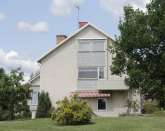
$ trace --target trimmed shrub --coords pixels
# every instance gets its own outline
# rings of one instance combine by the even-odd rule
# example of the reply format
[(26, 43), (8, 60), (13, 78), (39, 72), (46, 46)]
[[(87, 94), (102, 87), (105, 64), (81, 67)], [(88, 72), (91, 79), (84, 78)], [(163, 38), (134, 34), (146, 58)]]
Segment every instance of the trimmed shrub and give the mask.
[(92, 111), (91, 109), (87, 103), (87, 102), (77, 98), (76, 94), (75, 96), (74, 96), (69, 100), (66, 96), (62, 101), (58, 101), (57, 103), (57, 107), (53, 113), (52, 114), (52, 120), (55, 120), (57, 124), (62, 125), (73, 125), (86, 124), (90, 122), (91, 120), (92, 115)]
[(159, 111), (159, 110), (158, 106), (153, 104), (149, 102), (145, 102), (143, 108), (143, 112), (146, 114), (151, 114), (157, 111)]
[(52, 108), (51, 99), (50, 101), (49, 94), (47, 92), (43, 92), (43, 91), (39, 94), (38, 101), (37, 114), (36, 113), (37, 118), (43, 118), (50, 117), (51, 112), (50, 114), (50, 112)]

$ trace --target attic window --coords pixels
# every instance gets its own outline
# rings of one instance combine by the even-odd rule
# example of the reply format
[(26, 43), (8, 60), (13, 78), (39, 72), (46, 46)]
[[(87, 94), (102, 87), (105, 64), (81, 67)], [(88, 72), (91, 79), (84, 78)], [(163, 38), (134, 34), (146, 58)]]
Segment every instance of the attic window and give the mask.
[(95, 39), (91, 40), (80, 40), (79, 43), (79, 50), (80, 52), (84, 52), (85, 50), (85, 52), (88, 51), (105, 51), (104, 47), (105, 43), (105, 40), (100, 40)]

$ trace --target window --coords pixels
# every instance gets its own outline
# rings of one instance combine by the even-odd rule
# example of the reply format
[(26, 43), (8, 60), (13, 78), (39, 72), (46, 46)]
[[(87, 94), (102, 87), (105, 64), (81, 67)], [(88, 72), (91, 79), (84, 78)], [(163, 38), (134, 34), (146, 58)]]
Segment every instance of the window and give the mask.
[(37, 91), (33, 91), (32, 94), (32, 105), (37, 105), (38, 103), (38, 92)]
[(104, 99), (98, 99), (98, 110), (106, 110), (106, 100)]
[(102, 67), (79, 67), (78, 74), (78, 78), (81, 79), (104, 79), (104, 68)]
[(79, 67), (84, 67), (82, 66), (90, 67), (94, 67), (105, 66), (105, 52), (82, 52), (80, 53), (79, 51), (78, 56), (78, 63)]
[(79, 45), (79, 51), (91, 51), (92, 48), (89, 40), (80, 40)]
[(80, 40), (79, 43), (79, 51), (104, 51), (104, 46), (105, 40)]
[(80, 66), (78, 76), (79, 79), (97, 79), (97, 68), (96, 67), (92, 68), (93, 67), (89, 68), (81, 68)]
[(105, 68), (101, 67), (99, 69), (99, 79), (104, 79), (104, 69)]
[(104, 40), (93, 40), (92, 43), (92, 51), (104, 51)]

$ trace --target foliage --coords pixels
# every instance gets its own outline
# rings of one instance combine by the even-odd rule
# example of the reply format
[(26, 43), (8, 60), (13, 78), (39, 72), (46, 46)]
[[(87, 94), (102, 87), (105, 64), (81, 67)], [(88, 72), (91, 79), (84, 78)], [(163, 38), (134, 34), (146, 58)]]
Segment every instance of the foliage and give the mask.
[(40, 95), (39, 93), (38, 101), (37, 114), (36, 116), (39, 118), (43, 118), (48, 117), (50, 116), (50, 112), (52, 107), (51, 101), (49, 97), (49, 94), (46, 92), (42, 91)]
[(88, 106), (87, 102), (84, 101), (80, 99), (78, 99), (76, 95), (74, 96), (69, 100), (66, 96), (62, 101), (57, 102), (57, 106), (56, 110), (52, 113), (52, 119), (56, 121), (58, 123), (56, 124), (65, 125), (70, 125), (85, 124), (90, 122), (92, 115), (92, 111), (90, 107)]
[(20, 69), (13, 70), (8, 74), (2, 69), (0, 69), (0, 120), (12, 120), (18, 118), (28, 117), (30, 113), (29, 108), (27, 104), (27, 101), (30, 97), (30, 86), (27, 84), (22, 84), (23, 82), (23, 74), (20, 70)]
[(145, 102), (143, 108), (145, 114), (151, 114), (160, 110), (159, 109), (157, 106), (158, 105), (155, 105), (150, 102)]
[(124, 8), (124, 13), (125, 11), (124, 17), (119, 24), (120, 36), (116, 39), (116, 43), (113, 46), (115, 47), (111, 51), (115, 53), (111, 68), (113, 74), (121, 75), (123, 74), (127, 74), (128, 78), (126, 78), (126, 82), (131, 88), (140, 89), (141, 93), (150, 98), (155, 98), (158, 100), (161, 107), (165, 107), (165, 0), (152, 0), (150, 4), (147, 5), (147, 11), (145, 12), (138, 10), (140, 9), (134, 10), (132, 7), (128, 6)]

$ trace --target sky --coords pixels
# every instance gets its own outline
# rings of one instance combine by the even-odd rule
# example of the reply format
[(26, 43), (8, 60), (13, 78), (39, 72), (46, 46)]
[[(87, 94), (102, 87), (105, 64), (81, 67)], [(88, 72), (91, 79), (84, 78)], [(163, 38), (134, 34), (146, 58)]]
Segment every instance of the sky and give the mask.
[(39, 67), (36, 61), (44, 54), (56, 46), (55, 39), (57, 34), (62, 34), (69, 35), (77, 29), (78, 20), (77, 22), (77, 11), (76, 6), (80, 6), (79, 17), (79, 21), (86, 21), (91, 23), (100, 28), (109, 34), (113, 39), (115, 35), (119, 35), (118, 26), (119, 18), (123, 17), (123, 7), (128, 4), (133, 6), (135, 8), (139, 8), (145, 11), (145, 5), (151, 0), (0, 0), (0, 68), (2, 67), (9, 71), (20, 66), (25, 73), (25, 79), (28, 80), (30, 74), (35, 71), (39, 69)]

